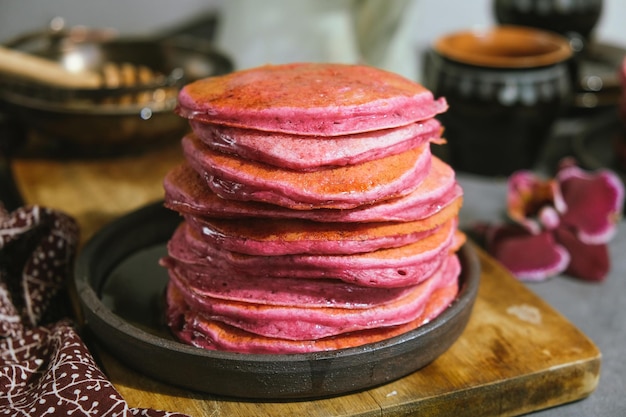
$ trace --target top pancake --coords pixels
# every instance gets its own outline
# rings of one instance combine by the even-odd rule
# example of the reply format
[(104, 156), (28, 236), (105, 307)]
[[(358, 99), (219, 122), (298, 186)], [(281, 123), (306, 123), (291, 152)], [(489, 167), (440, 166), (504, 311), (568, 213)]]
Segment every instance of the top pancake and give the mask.
[(431, 92), (421, 85), (396, 74), (368, 66), (322, 63), (295, 63), (275, 66), (268, 65), (196, 81), (185, 86), (179, 93), (178, 114), (189, 119), (216, 124), (267, 131), (320, 136), (335, 136), (403, 126), (418, 121), (428, 119), (446, 110), (447, 104), (443, 98), (435, 100)]

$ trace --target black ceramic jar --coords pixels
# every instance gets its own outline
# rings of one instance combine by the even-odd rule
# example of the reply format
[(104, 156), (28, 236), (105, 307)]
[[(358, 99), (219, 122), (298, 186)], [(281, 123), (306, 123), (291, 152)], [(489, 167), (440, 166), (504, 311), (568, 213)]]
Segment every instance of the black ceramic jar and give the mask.
[(570, 101), (571, 87), (568, 61), (573, 53), (565, 37), (535, 29), (511, 26), (498, 26), (487, 30), (457, 32), (438, 39), (426, 57), (423, 83), (437, 96), (444, 96), (450, 105), (448, 111), (440, 116), (447, 144), (439, 150), (434, 146), (434, 153), (446, 159), (456, 170), (491, 176), (506, 176), (517, 170), (532, 168), (536, 162), (552, 125)]
[(557, 32), (569, 38), (575, 51), (580, 51), (591, 36), (593, 30), (599, 20), (603, 6), (603, 0), (493, 0), (493, 8), (496, 19), (501, 24), (510, 24), (534, 27)]

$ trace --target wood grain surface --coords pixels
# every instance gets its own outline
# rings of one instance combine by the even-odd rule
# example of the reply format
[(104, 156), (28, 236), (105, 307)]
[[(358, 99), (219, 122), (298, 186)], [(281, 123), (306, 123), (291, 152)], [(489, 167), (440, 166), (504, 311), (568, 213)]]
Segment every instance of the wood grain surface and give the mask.
[[(513, 277), (488, 255), (478, 250), (482, 268), (480, 289), (470, 322), (462, 335), (450, 349), (429, 366), (397, 381), (362, 392), (338, 397), (311, 401), (269, 403), (225, 398), (191, 392), (160, 383), (130, 370), (96, 345), (93, 352), (100, 360), (105, 371), (130, 406), (147, 407), (187, 413), (193, 416), (401, 416), (418, 414), (422, 416), (514, 416), (584, 398), (596, 388), (600, 374), (601, 354), (593, 342), (556, 311)], [(139, 155), (102, 159), (78, 160), (50, 160), (39, 158), (19, 158), (12, 162), (13, 174), (25, 202), (61, 209), (75, 217), (81, 225), (83, 242), (105, 224), (119, 216), (162, 198), (162, 180), (165, 173), (183, 159), (177, 144)]]

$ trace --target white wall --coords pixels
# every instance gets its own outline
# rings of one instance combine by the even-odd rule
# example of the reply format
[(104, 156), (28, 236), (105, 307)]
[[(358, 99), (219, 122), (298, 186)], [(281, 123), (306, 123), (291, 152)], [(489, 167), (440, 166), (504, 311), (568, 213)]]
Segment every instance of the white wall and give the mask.
[(118, 29), (122, 34), (139, 35), (146, 35), (165, 27), (193, 16), (200, 11), (210, 10), (222, 0), (0, 0), (0, 43), (16, 35), (45, 28), (54, 17), (63, 17), (69, 26), (82, 25), (101, 28), (110, 27)]

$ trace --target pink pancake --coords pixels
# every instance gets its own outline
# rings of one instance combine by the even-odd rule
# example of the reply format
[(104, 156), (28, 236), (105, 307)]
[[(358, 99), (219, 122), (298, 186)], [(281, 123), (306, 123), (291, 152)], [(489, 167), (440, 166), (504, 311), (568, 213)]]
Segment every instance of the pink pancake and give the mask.
[(170, 285), (175, 285), (190, 308), (213, 320), (220, 321), (248, 332), (267, 337), (292, 340), (310, 340), (355, 331), (403, 324), (413, 320), (421, 315), (430, 296), (435, 290), (449, 285), (457, 280), (460, 270), (460, 265), (456, 255), (451, 255), (431, 277), (395, 299), (366, 309), (360, 309), (329, 307), (318, 307), (247, 303), (214, 298), (201, 294), (177, 279), (176, 275), (171, 276)]
[(160, 262), (162, 266), (166, 267), (171, 277), (182, 285), (192, 290), (200, 295), (218, 299), (268, 305), (327, 307), (363, 309), (390, 302), (410, 292), (413, 287), (387, 288), (366, 287), (331, 279), (317, 279), (305, 280), (293, 278), (251, 277), (241, 274), (228, 274), (218, 273), (201, 265), (188, 264), (182, 263), (170, 257), (165, 257)]
[(214, 150), (237, 155), (242, 158), (293, 170), (306, 171), (316, 170), (324, 167), (352, 165), (401, 153), (440, 137), (441, 125), (435, 118), (396, 128), (358, 134), (332, 137), (317, 137), (276, 133), (230, 127), (191, 121), (191, 127), (200, 140)]
[(335, 136), (403, 126), (417, 121), (429, 119), (446, 110), (447, 105), (444, 99), (435, 100), (431, 92), (419, 84), (393, 73), (366, 66), (325, 63), (298, 63), (273, 66), (269, 65), (231, 73), (226, 75), (199, 80), (185, 86), (178, 96), (178, 114), (192, 120), (251, 129), (307, 135)]
[(326, 223), (295, 219), (265, 219), (261, 220), (253, 218), (233, 219), (219, 219), (185, 216), (187, 223), (209, 244), (229, 251), (252, 255), (284, 255), (305, 253), (310, 254), (329, 254), (333, 255), (363, 253), (385, 248), (398, 247), (413, 243), (426, 237), (444, 223), (458, 216), (462, 200), (459, 198), (432, 216), (412, 222), (356, 223)]
[(430, 148), (428, 143), (400, 154), (360, 164), (308, 172), (290, 171), (210, 150), (193, 135), (187, 135), (182, 140), (183, 150), (190, 165), (206, 179), (209, 186), (216, 194), (223, 198), (237, 200), (265, 202), (293, 209), (306, 210), (321, 208), (348, 209), (407, 194), (414, 190), (428, 174), (431, 164)]
[(230, 351), (245, 353), (276, 354), (305, 353), (334, 350), (359, 346), (388, 339), (415, 329), (437, 317), (452, 303), (458, 292), (458, 282), (454, 282), (433, 292), (428, 301), (421, 315), (414, 320), (402, 325), (378, 328), (345, 333), (338, 335), (320, 339), (299, 341), (271, 338), (257, 335), (209, 318), (189, 308), (182, 296), (173, 285), (168, 286), (167, 298), (168, 302), (167, 316), (168, 324), (175, 335), (182, 341), (204, 349)]
[(258, 256), (241, 254), (225, 250), (207, 243), (184, 222), (177, 230), (168, 243), (168, 254), (180, 262), (201, 265), (216, 274), (243, 274), (252, 277), (283, 277), (305, 279), (330, 278), (365, 286), (388, 288), (416, 285), (434, 273), (448, 253), (457, 249), (465, 238), (456, 229), (457, 221), (454, 219), (439, 227), (436, 231), (420, 241), (397, 248), (383, 249), (367, 253), (350, 255), (311, 255), (307, 254), (270, 256)]
[(427, 175), (431, 165), (431, 155), (428, 143), (400, 154), (356, 165), (305, 172), (286, 170), (210, 150), (199, 141), (195, 135), (187, 135), (182, 140), (183, 150), (190, 165), (206, 179), (209, 186), (220, 197), (228, 199), (265, 202), (293, 209), (307, 210), (321, 208), (347, 209), (407, 194), (414, 190)]
[(304, 219), (327, 222), (372, 222), (395, 221), (413, 221), (425, 218), (433, 215), (462, 196), (462, 190), (455, 180), (454, 171), (446, 164), (433, 156), (430, 172), (418, 188), (406, 196), (352, 209), (340, 210), (327, 209), (307, 210), (293, 210), (274, 205), (257, 202), (246, 202), (224, 199), (216, 195), (198, 174), (185, 163), (171, 170), (164, 179), (165, 199), (166, 207), (184, 214), (222, 218), (237, 218), (244, 217), (290, 219)]

